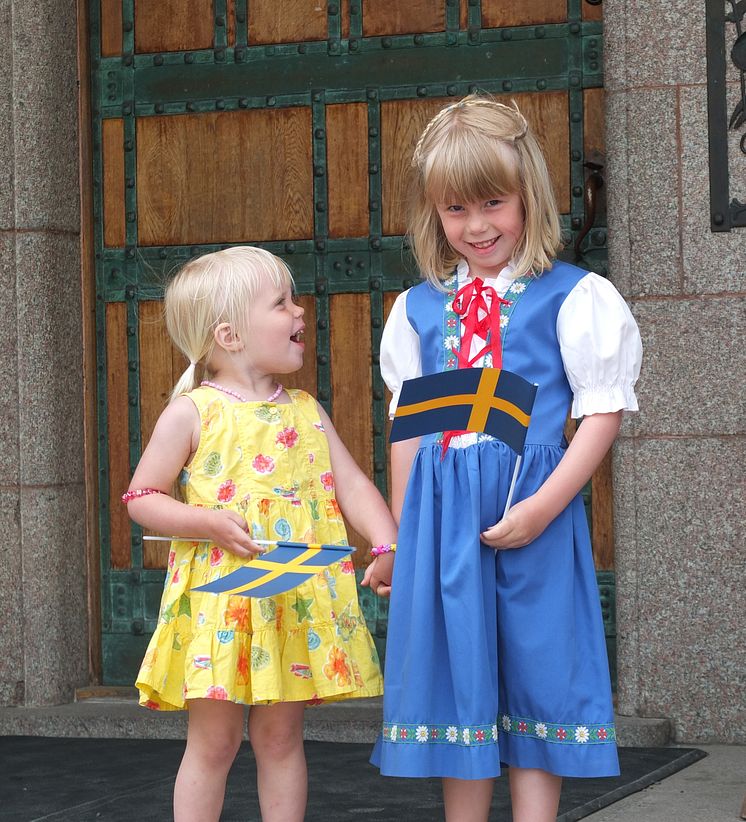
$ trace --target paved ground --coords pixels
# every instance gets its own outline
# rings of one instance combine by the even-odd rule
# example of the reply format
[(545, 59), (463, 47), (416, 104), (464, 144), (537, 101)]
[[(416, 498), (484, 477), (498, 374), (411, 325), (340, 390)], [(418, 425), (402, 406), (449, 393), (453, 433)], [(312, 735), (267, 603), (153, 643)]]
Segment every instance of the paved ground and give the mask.
[(733, 822), (742, 818), (740, 812), (746, 793), (746, 746), (703, 746), (695, 746), (708, 753), (707, 757), (640, 792), (623, 799), (587, 817), (588, 822)]
[[(706, 757), (638, 792), (586, 817), (591, 822), (711, 822), (738, 822), (746, 790), (746, 747), (690, 745), (706, 752)], [(97, 738), (184, 740), (185, 718), (184, 713), (159, 715), (138, 708), (131, 698), (123, 699), (121, 693), (115, 692), (112, 698), (88, 698), (73, 704), (47, 708), (0, 708), (0, 735), (90, 739)], [(376, 699), (320, 707), (307, 712), (306, 739), (370, 744), (380, 724), (380, 705)], [(622, 746), (664, 747), (668, 739), (668, 727), (666, 721), (638, 720), (622, 717), (618, 727)], [(507, 813), (496, 808), (492, 818), (501, 822), (508, 822)], [(388, 817), (379, 814), (378, 818), (411, 822), (409, 817), (398, 814)], [(438, 822), (439, 814), (432, 809), (427, 822)], [(0, 789), (0, 819), (4, 819), (3, 793)], [(437, 797), (439, 790), (433, 786), (433, 797)], [(358, 812), (346, 818), (353, 819), (360, 817)], [(71, 822), (82, 822), (71, 816)], [(0, 765), (0, 778), (5, 769)]]

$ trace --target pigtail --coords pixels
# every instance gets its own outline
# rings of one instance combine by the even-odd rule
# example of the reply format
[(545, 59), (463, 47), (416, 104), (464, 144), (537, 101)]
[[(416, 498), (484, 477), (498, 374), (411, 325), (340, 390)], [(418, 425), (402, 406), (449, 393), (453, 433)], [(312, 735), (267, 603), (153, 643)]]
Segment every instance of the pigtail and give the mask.
[(169, 399), (169, 403), (173, 401), (180, 396), (191, 391), (199, 385), (199, 379), (197, 373), (198, 363), (191, 361), (178, 380), (173, 389)]

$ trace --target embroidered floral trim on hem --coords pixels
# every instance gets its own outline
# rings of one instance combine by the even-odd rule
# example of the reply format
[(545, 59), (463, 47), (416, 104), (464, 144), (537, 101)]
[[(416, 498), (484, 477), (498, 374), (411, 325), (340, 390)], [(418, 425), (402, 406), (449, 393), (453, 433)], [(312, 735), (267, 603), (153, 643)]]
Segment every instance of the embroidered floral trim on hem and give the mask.
[(384, 741), (396, 743), (435, 744), (449, 744), (463, 746), (479, 746), (497, 743), (498, 733), (497, 724), (468, 726), (448, 725), (398, 724), (384, 723), (382, 732)]
[[(450, 744), (464, 746), (479, 746), (498, 743), (498, 725), (477, 725), (471, 726), (449, 725), (383, 723), (382, 734), (384, 741), (399, 744)], [(583, 725), (546, 723), (502, 714), (500, 724), (502, 733), (520, 737), (528, 737), (555, 744), (607, 744), (616, 742), (615, 725), (611, 724)]]
[(500, 722), (502, 732), (515, 736), (529, 737), (556, 744), (604, 744), (613, 743), (617, 740), (614, 723), (608, 724), (584, 725), (548, 723), (502, 714)]

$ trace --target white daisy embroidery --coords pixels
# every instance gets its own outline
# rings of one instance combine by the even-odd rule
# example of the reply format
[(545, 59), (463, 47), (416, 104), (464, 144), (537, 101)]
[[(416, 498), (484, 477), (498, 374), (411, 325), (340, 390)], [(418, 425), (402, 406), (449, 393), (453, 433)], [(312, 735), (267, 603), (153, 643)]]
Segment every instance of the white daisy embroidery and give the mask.
[(449, 726), (446, 730), (446, 738), (449, 743), (455, 743), (458, 738), (458, 732), (456, 726)]
[(547, 739), (547, 726), (542, 722), (536, 724), (535, 729), (537, 736), (541, 739)]
[(492, 738), (495, 740), (499, 739), (498, 738), (498, 729), (496, 724), (492, 726)]
[(427, 742), (428, 738), (428, 730), (427, 726), (421, 725), (416, 728), (416, 732), (415, 736), (417, 741), (422, 743)]
[(519, 294), (524, 292), (526, 288), (526, 283), (517, 282), (519, 283), (514, 283), (511, 290), (515, 293)]
[(502, 718), (502, 726), (505, 731), (510, 731), (511, 725), (510, 717), (507, 715), (503, 715)]
[(509, 319), (507, 315), (502, 315), (500, 318), (500, 328), (503, 329), (508, 325)]
[(584, 743), (588, 741), (590, 736), (588, 728), (584, 726), (580, 726), (575, 729), (575, 739), (577, 742)]
[(390, 738), (392, 741), (396, 741), (397, 737), (397, 731), (398, 733), (397, 725), (392, 725), (391, 729), (390, 730)]
[(453, 350), (458, 348), (459, 342), (459, 337), (452, 334), (445, 336), (444, 341), (444, 345), (445, 349), (449, 350)]

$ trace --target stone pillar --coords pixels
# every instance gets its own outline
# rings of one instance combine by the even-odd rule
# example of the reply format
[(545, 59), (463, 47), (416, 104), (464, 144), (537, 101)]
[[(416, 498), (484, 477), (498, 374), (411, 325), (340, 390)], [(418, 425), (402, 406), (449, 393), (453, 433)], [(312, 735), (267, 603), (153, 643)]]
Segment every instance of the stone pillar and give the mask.
[[(614, 457), (618, 648), (618, 711), (624, 715), (671, 718), (675, 741), (746, 743), (746, 673), (743, 466), (746, 461), (743, 432), (744, 320), (743, 284), (746, 271), (746, 228), (720, 234), (710, 233), (705, 26), (704, 4), (683, 0), (604, 0), (604, 32), (608, 167), (609, 267), (611, 277), (629, 301), (642, 331), (645, 354), (638, 395), (642, 412), (626, 420)], [(731, 161), (740, 163), (742, 183), (746, 178), (746, 156)]]
[(4, 623), (0, 636), (0, 705), (42, 705), (71, 701), (75, 687), (88, 681), (88, 646), (83, 467), (82, 359), (76, 0), (45, 0), (31, 4), (16, 0), (0, 0), (0, 199), (0, 365), (4, 378), (0, 432), (0, 532), (3, 536), (3, 571), (0, 575), (0, 607)]

